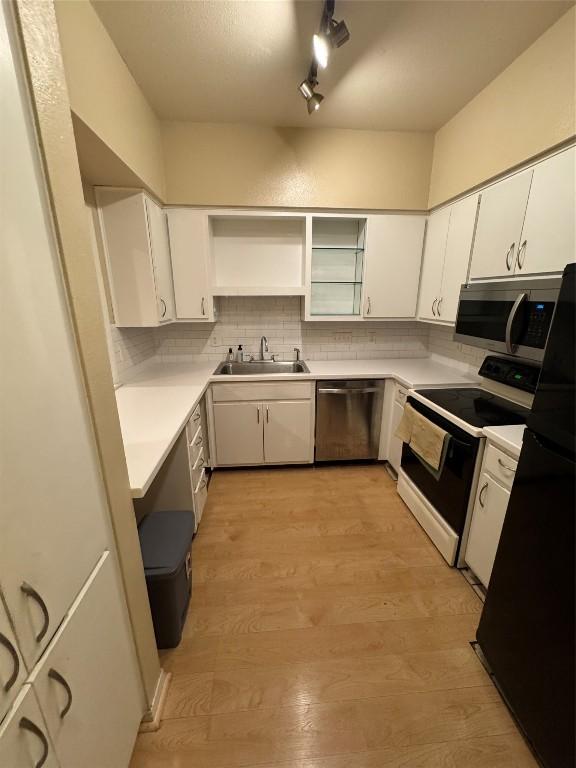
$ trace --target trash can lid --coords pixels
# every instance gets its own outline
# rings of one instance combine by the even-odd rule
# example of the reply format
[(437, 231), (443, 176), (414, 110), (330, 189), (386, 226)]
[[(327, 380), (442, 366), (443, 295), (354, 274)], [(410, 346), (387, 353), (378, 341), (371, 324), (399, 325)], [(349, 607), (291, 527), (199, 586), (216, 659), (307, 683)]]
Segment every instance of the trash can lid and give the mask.
[(146, 576), (162, 577), (169, 576), (177, 571), (185, 560), (190, 548), (194, 532), (194, 515), (192, 511), (155, 511), (146, 516), (139, 526), (139, 535), (144, 567)]

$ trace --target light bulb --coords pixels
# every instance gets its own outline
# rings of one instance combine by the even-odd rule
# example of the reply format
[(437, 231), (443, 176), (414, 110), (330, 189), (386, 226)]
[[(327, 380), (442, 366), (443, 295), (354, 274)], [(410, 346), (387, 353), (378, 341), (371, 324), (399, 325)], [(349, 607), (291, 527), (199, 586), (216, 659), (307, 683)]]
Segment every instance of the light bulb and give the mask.
[(314, 56), (319, 67), (323, 69), (327, 67), (329, 55), (329, 44), (325, 34), (313, 34), (313, 46)]

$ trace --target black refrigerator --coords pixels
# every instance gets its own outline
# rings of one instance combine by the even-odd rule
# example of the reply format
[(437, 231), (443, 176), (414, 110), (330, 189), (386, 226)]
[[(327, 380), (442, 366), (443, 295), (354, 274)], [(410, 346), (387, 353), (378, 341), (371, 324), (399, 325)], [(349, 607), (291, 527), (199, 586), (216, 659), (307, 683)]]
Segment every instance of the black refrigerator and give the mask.
[(542, 765), (548, 768), (573, 768), (576, 764), (575, 729), (575, 526), (576, 507), (575, 486), (575, 389), (576, 265), (570, 264), (565, 270), (532, 410), (528, 420), (521, 453), (483, 611), (477, 632), (477, 641), (495, 681)]

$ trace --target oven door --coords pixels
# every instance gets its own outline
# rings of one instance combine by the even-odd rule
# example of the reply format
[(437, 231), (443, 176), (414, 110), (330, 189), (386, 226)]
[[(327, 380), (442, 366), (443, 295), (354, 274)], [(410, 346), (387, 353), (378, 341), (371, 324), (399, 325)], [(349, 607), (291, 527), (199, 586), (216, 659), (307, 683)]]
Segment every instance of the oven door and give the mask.
[(401, 464), (402, 469), (454, 532), (460, 537), (464, 528), (480, 440), (465, 432), (420, 402), (410, 397), (408, 401), (414, 409), (449, 433), (451, 437), (443, 469), (438, 480), (425, 468), (420, 460), (407, 444), (403, 445)]
[(480, 346), (497, 352), (539, 361), (543, 359), (544, 351), (558, 296), (559, 281), (555, 278), (538, 280), (527, 283), (520, 281), (513, 283), (484, 283), (462, 286), (455, 329), (454, 339), (475, 346)]

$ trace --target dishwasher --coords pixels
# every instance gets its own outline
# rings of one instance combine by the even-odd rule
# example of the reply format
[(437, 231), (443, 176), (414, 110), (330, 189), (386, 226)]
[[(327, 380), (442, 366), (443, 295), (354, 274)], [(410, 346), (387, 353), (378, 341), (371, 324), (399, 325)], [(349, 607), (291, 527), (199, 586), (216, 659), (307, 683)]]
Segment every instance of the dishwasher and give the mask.
[(385, 382), (381, 380), (353, 380), (347, 381), (334, 380), (330, 381), (318, 381), (316, 387), (316, 410), (315, 461), (372, 460), (378, 459)]

